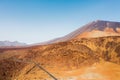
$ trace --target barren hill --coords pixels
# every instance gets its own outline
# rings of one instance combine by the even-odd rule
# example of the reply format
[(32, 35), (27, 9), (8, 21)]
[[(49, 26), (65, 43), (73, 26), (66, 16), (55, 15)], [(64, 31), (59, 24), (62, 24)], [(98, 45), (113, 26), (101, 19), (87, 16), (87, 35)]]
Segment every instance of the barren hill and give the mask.
[[(0, 80), (12, 80), (16, 79), (21, 80), (28, 80), (33, 79), (31, 80), (37, 79), (42, 80), (46, 79), (48, 80), (52, 80), (52, 78), (47, 74), (43, 71), (36, 67), (33, 69), (28, 73), (27, 72), (35, 65), (32, 63), (26, 63), (26, 61), (35, 61), (36, 63), (40, 63), (40, 65), (50, 72), (56, 77), (58, 78), (58, 80), (64, 79), (66, 80), (70, 80), (71, 77), (76, 79), (73, 80), (89, 80), (89, 74), (91, 78), (90, 79), (99, 80), (112, 80), (114, 79), (119, 80), (120, 78), (120, 77), (115, 78), (115, 76), (120, 76), (119, 72), (120, 70), (118, 67), (120, 67), (120, 37), (118, 36), (112, 36), (110, 37), (90, 38), (83, 38), (80, 40), (75, 40), (64, 42), (57, 43), (49, 45), (43, 46), (36, 46), (23, 49), (19, 49), (7, 50), (1, 50), (2, 54), (0, 54)], [(89, 72), (84, 74), (85, 70), (88, 69), (89, 67), (91, 72)], [(95, 71), (91, 71), (91, 67), (95, 67)], [(103, 72), (98, 71), (99, 67)], [(111, 67), (113, 66), (117, 66), (115, 68)], [(23, 60), (19, 62), (18, 60)], [(109, 66), (109, 68), (106, 67)], [(109, 72), (109, 73), (107, 72), (108, 70)]]

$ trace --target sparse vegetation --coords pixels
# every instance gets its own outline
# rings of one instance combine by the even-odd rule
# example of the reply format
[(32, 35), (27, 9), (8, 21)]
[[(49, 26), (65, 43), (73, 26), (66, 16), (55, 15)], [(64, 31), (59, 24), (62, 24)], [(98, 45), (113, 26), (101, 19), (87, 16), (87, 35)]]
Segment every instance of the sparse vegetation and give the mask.
[[(12, 58), (23, 59), (30, 59), (36, 61), (36, 62), (41, 64), (43, 67), (57, 75), (57, 74), (60, 75), (60, 72), (58, 71), (66, 71), (78, 69), (82, 67), (89, 66), (90, 66), (96, 63), (100, 63), (102, 61), (112, 62), (113, 63), (120, 64), (120, 44), (119, 46), (120, 41), (120, 37), (99, 37), (101, 38), (85, 39), (77, 40), (73, 40), (65, 42), (62, 42), (44, 46), (29, 47), (25, 49), (21, 49), (5, 50), (1, 50), (0, 63), (0, 80), (12, 80), (17, 78), (21, 78), (23, 80), (27, 80), (30, 78), (34, 78), (38, 79), (38, 76), (41, 80), (45, 78), (42, 76), (46, 76), (48, 79), (47, 74), (43, 74), (45, 73), (38, 70), (35, 70), (34, 74), (36, 74), (37, 73), (40, 75), (29, 76), (28, 78), (28, 75), (33, 75), (33, 74), (29, 74), (25, 75), (23, 74), (34, 65), (30, 64), (26, 64), (21, 62), (13, 61)], [(8, 51), (10, 55), (8, 55)], [(20, 54), (15, 54), (18, 53)], [(54, 70), (55, 68), (55, 72)]]

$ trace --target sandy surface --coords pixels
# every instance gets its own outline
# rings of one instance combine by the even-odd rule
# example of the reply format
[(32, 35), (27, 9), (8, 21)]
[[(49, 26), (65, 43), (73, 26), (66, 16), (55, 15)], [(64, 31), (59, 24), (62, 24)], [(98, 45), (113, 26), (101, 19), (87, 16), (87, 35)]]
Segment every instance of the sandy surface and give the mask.
[[(104, 61), (102, 62), (93, 64), (92, 66), (86, 67), (82, 67), (79, 69), (72, 70), (66, 71), (61, 71), (60, 69), (60, 71), (57, 69), (52, 69), (54, 70), (50, 69), (46, 69), (49, 71), (59, 80), (120, 80), (120, 65), (114, 64), (115, 63), (105, 62)], [(22, 75), (17, 78), (19, 80), (54, 80), (49, 76), (45, 73), (46, 72), (40, 70), (36, 68), (37, 69), (33, 69), (30, 73), (26, 75)]]

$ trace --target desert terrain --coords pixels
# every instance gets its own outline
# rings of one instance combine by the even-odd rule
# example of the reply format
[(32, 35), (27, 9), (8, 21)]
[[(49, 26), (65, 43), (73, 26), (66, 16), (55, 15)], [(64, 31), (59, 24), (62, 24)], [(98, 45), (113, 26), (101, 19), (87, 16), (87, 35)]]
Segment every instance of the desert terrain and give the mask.
[(118, 22), (99, 21), (95, 21), (91, 23), (90, 23), (75, 31), (63, 37), (55, 39), (55, 40), (48, 41), (47, 43), (28, 46), (16, 47), (1, 47), (0, 50), (0, 80), (120, 80), (120, 31), (119, 33), (120, 23)]

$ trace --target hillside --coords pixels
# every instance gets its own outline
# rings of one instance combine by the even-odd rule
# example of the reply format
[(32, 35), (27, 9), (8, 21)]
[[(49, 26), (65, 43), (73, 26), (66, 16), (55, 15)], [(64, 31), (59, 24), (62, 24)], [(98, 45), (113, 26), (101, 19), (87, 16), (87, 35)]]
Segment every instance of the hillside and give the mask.
[[(40, 64), (43, 67), (48, 71), (54, 75), (58, 80), (63, 80), (61, 79), (69, 80), (73, 79), (74, 80), (91, 80), (89, 79), (96, 80), (119, 80), (120, 78), (120, 72), (119, 74), (120, 68), (119, 70), (120, 64), (120, 37), (118, 36), (109, 36), (109, 37), (89, 38), (82, 38), (78, 40), (74, 39), (74, 40), (64, 42), (56, 43), (48, 45), (40, 46), (34, 46), (26, 48), (20, 49), (1, 49), (0, 52), (1, 52), (0, 57), (0, 80), (15, 80), (13, 79), (22, 80), (28, 80), (32, 79), (33, 80), (38, 80), (36, 79), (42, 80), (46, 79), (48, 80), (52, 80), (52, 78), (43, 71), (41, 70), (37, 67), (33, 68), (28, 74), (27, 72), (35, 65), (32, 63), (28, 63), (32, 61), (33, 61)], [(23, 61), (18, 61), (18, 60), (22, 60)], [(117, 78), (115, 77), (118, 76)], [(108, 67), (109, 65), (109, 69)]]

